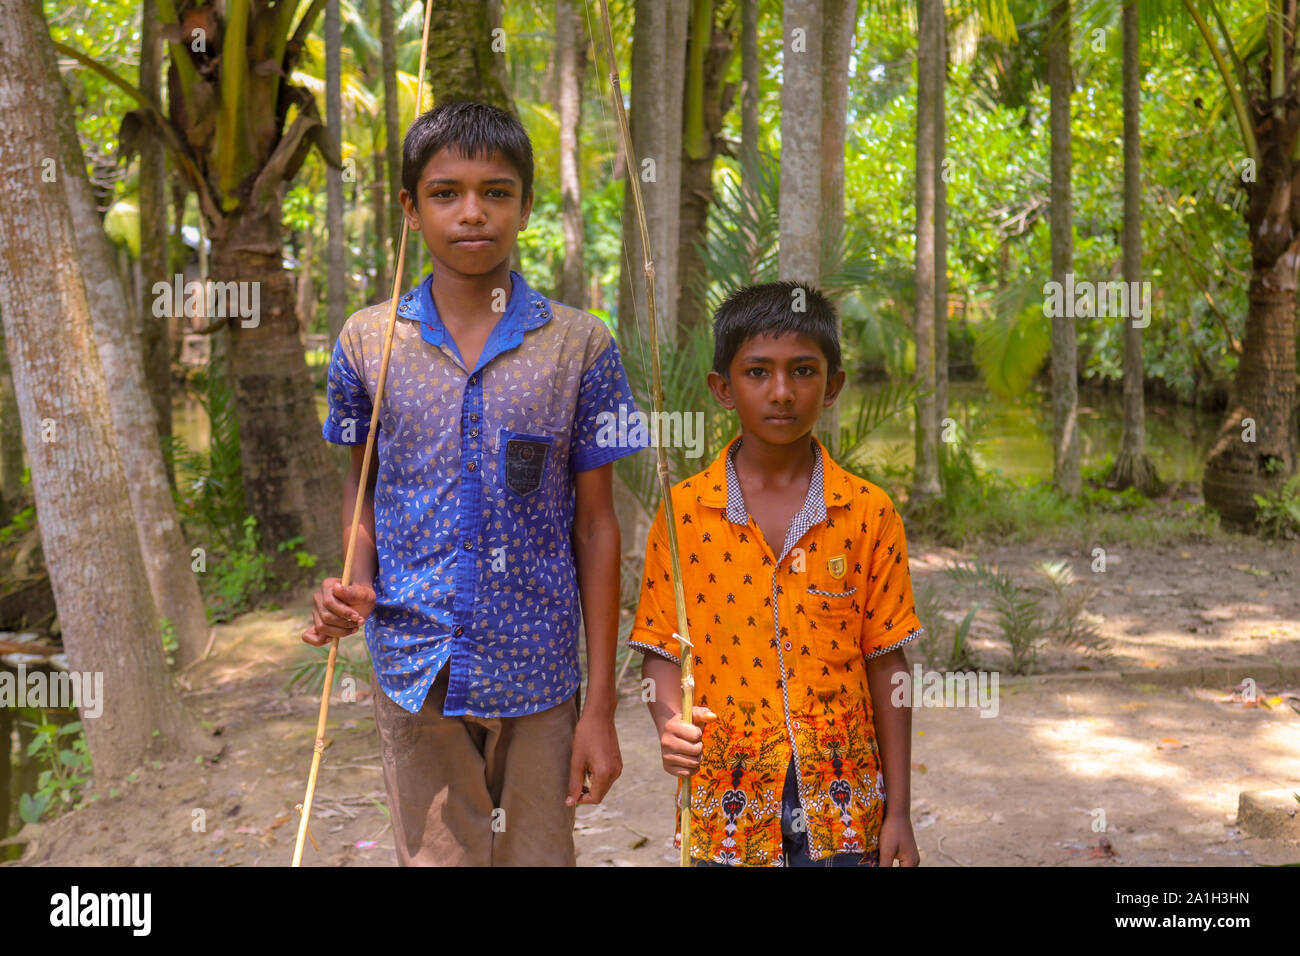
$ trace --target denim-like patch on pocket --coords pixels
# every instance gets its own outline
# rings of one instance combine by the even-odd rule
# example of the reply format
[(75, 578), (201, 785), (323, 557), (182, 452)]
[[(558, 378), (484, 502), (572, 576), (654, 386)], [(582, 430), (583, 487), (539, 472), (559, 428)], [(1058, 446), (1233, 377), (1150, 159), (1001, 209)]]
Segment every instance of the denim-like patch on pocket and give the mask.
[(536, 435), (502, 430), (500, 438), (501, 473), (503, 482), (509, 490), (522, 498), (535, 492), (541, 487), (554, 436)]

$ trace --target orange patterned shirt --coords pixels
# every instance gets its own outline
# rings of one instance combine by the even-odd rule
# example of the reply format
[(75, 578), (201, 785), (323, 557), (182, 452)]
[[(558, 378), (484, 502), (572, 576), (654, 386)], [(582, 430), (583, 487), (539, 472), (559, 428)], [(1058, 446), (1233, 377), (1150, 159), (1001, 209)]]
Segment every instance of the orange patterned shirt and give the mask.
[[(903, 526), (888, 494), (838, 466), (814, 437), (814, 471), (805, 503), (793, 519), (778, 553), (748, 513), (733, 462), (737, 436), (706, 470), (678, 484), (672, 490), (694, 668), (696, 705), (710, 708), (719, 718), (704, 728), (702, 764), (692, 779), (693, 858), (737, 865), (784, 865), (781, 820), (782, 787), (792, 755), (799, 772), (798, 795), (812, 860), (840, 853), (869, 853), (877, 848), (885, 798), (865, 661), (900, 648), (924, 633), (915, 611)], [(641, 595), (629, 646), (681, 663), (664, 509), (661, 503), (649, 536)]]

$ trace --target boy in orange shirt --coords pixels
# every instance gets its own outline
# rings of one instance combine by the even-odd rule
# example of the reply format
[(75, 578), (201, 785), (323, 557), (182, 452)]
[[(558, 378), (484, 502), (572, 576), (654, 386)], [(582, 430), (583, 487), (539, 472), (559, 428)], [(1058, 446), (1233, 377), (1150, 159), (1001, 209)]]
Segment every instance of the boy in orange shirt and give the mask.
[(649, 535), (640, 603), (628, 644), (643, 653), (643, 676), (653, 681), (650, 708), (660, 739), (664, 769), (691, 782), (694, 865), (918, 865), (919, 856), (910, 822), (910, 708), (889, 705), (892, 674), (908, 671), (903, 646), (924, 633), (915, 611), (902, 521), (885, 491), (839, 467), (812, 433), (822, 409), (831, 406), (844, 384), (834, 308), (817, 290), (791, 281), (741, 288), (715, 313), (715, 357), (707, 382), (717, 401), (738, 414), (742, 431), (706, 470), (672, 489), (696, 684), (695, 726), (681, 721), (680, 662), (664, 507), (660, 506)]

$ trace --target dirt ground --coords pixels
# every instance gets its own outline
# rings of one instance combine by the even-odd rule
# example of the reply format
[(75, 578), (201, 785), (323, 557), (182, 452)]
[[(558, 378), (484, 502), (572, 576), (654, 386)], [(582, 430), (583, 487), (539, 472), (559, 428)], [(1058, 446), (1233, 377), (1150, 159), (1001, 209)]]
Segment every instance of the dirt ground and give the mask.
[[(1088, 606), (1115, 655), (1104, 670), (1073, 651), (1048, 649), (1040, 659), (1043, 675), (1000, 679), (997, 717), (984, 718), (977, 709), (922, 707), (913, 709), (912, 818), (924, 866), (1248, 865), (1300, 861), (1300, 844), (1248, 836), (1235, 826), (1239, 791), (1300, 786), (1300, 677), (1300, 544), (1271, 545), (1245, 539), (1108, 550), (1106, 574), (1091, 573), (1089, 552), (1070, 555), (1049, 547), (1011, 546), (980, 554), (1027, 581), (1038, 561), (1067, 557), (1079, 577), (1100, 588)], [(24, 833), (24, 865), (288, 865), (312, 750), (318, 698), (285, 693), (284, 684), (307, 650), (297, 637), (309, 621), (308, 600), (301, 596), (279, 611), (257, 611), (218, 628), (212, 655), (184, 675), (186, 703), (224, 746), (215, 762), (180, 761), (140, 768), (133, 781), (98, 782), (99, 801)], [(392, 866), (395, 862), (368, 688), (361, 684), (355, 702), (331, 704), (329, 736), (315, 797), (312, 830), (321, 850), (306, 849), (305, 866)], [(673, 779), (663, 772), (651, 724), (638, 695), (636, 664), (625, 678), (617, 720), (625, 770), (602, 806), (580, 808), (576, 836), (580, 866), (670, 866)], [(1006, 667), (991, 616), (981, 611), (970, 640), (982, 668)], [(911, 553), (914, 582), (937, 581), (946, 562), (970, 556), (917, 543)], [(1251, 677), (1261, 703), (1244, 700), (1238, 686)]]

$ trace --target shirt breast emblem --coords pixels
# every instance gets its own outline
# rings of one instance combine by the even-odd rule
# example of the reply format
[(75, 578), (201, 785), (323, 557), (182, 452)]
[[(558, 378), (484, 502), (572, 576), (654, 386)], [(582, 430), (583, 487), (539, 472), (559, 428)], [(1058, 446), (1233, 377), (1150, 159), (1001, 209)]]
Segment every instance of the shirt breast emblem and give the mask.
[(847, 567), (846, 556), (840, 555), (828, 558), (828, 571), (833, 578), (840, 579), (845, 576)]

